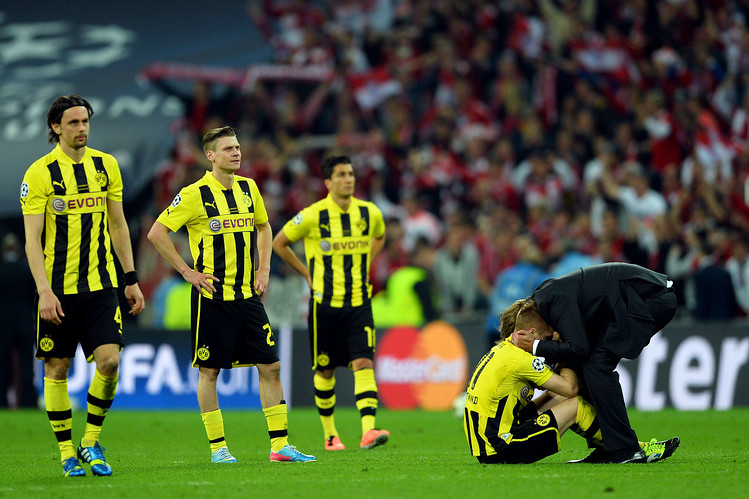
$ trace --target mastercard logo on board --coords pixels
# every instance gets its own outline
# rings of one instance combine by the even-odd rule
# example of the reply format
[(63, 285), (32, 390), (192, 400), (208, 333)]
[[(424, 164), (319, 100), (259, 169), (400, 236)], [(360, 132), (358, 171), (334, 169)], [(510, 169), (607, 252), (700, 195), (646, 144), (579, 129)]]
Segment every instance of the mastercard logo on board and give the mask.
[(394, 327), (387, 330), (378, 344), (375, 359), (375, 371), (378, 388), (378, 396), (385, 406), (392, 409), (404, 409), (447, 410), (452, 408), (453, 400), (465, 390), (468, 372), (468, 356), (463, 337), (454, 326), (442, 321), (436, 321), (426, 325), (422, 330), (412, 327)]

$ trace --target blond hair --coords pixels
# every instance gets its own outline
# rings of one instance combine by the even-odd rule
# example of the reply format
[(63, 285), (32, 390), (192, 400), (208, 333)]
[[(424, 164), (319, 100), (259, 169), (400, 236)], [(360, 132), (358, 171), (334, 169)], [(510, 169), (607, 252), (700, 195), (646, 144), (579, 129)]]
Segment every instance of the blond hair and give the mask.
[(534, 328), (539, 332), (545, 332), (551, 328), (541, 315), (535, 302), (533, 299), (526, 299), (519, 309), (515, 321), (515, 330), (526, 330)]
[(508, 338), (514, 332), (518, 313), (526, 300), (524, 299), (516, 301), (501, 313), (499, 319), (499, 331), (503, 340)]

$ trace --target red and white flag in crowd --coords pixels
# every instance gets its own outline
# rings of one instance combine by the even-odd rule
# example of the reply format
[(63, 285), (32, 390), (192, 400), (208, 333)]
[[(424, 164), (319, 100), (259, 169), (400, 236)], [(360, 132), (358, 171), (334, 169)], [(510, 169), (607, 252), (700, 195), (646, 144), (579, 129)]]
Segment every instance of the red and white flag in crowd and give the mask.
[(390, 97), (399, 94), (402, 89), (401, 83), (394, 79), (385, 67), (379, 67), (366, 72), (353, 74), (348, 77), (349, 83), (352, 87), (356, 101), (363, 110), (368, 111), (376, 107), (385, 100)]

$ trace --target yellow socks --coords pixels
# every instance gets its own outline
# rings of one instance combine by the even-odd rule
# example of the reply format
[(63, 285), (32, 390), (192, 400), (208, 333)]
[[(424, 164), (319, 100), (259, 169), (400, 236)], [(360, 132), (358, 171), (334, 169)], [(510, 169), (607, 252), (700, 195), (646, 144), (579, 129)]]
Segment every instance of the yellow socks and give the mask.
[(316, 373), (313, 378), (315, 393), (315, 401), (322, 424), (326, 439), (332, 436), (338, 436), (337, 430), (335, 425), (334, 410), (336, 402), (336, 398), (334, 390), (335, 386), (335, 376), (328, 379), (324, 378)]
[(595, 408), (581, 397), (577, 396), (578, 402), (577, 417), (575, 423), (569, 428), (574, 432), (590, 441), (595, 447), (603, 447), (602, 434), (596, 416)]
[(67, 380), (55, 380), (44, 377), (44, 398), (48, 417), (58, 443), (61, 455), (61, 462), (71, 457), (75, 457), (76, 453), (72, 443), (72, 409), (68, 393)]
[(372, 368), (365, 368), (354, 371), (354, 391), (357, 409), (359, 410), (362, 424), (362, 435), (375, 427), (375, 416), (378, 405), (377, 394), (377, 388), (375, 380), (374, 371)]
[(222, 447), (226, 446), (223, 421), (221, 410), (216, 410), (200, 414), (205, 427), (207, 436), (209, 440), (211, 451), (212, 453)]
[(95, 374), (90, 386), (87, 398), (87, 423), (81, 443), (82, 447), (89, 447), (94, 446), (99, 439), (104, 419), (114, 399), (118, 381), (118, 376), (109, 377), (102, 374), (96, 369)]
[(271, 451), (277, 452), (288, 444), (288, 427), (287, 406), (284, 400), (282, 403), (268, 408), (263, 409), (266, 419), (268, 427), (268, 431), (271, 442)]

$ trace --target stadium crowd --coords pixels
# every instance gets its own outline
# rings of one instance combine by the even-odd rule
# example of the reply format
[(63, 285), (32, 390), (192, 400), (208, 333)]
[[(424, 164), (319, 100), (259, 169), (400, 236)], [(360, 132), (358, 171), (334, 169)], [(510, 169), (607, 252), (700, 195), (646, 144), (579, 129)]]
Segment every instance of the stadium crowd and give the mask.
[[(159, 168), (142, 226), (146, 228), (182, 187), (197, 180), (207, 169), (199, 143), (202, 131), (227, 124), (237, 128), (243, 163), (239, 173), (257, 180), (275, 232), (301, 208), (326, 195), (319, 173), (320, 158), (332, 151), (352, 156), (357, 175), (357, 197), (375, 201), (387, 218), (387, 244), (371, 270), (375, 292), (385, 291), (390, 274), (412, 264), (412, 255), (426, 245), (435, 249), (426, 265), (434, 285), (433, 304), (441, 317), (486, 313), (489, 332), (498, 313), (518, 298), (529, 295), (540, 281), (592, 263), (628, 261), (667, 274), (675, 281), (681, 314), (698, 320), (744, 318), (749, 312), (749, 1), (738, 0), (630, 0), (506, 0), (330, 0), (314, 3), (295, 0), (248, 2), (248, 13), (273, 48), (273, 65), (286, 68), (282, 77), (257, 78), (237, 84), (209, 77), (195, 81), (192, 93), (166, 71), (146, 69), (141, 76), (184, 102), (184, 116), (174, 127), (174, 152)], [(159, 261), (143, 235), (136, 251), (154, 325), (162, 325), (169, 287), (181, 285)], [(288, 314), (291, 297), (300, 296), (298, 314), (304, 315), (304, 284), (275, 259), (268, 300), (280, 299), (279, 312)], [(267, 304), (271, 321), (276, 304)]]

